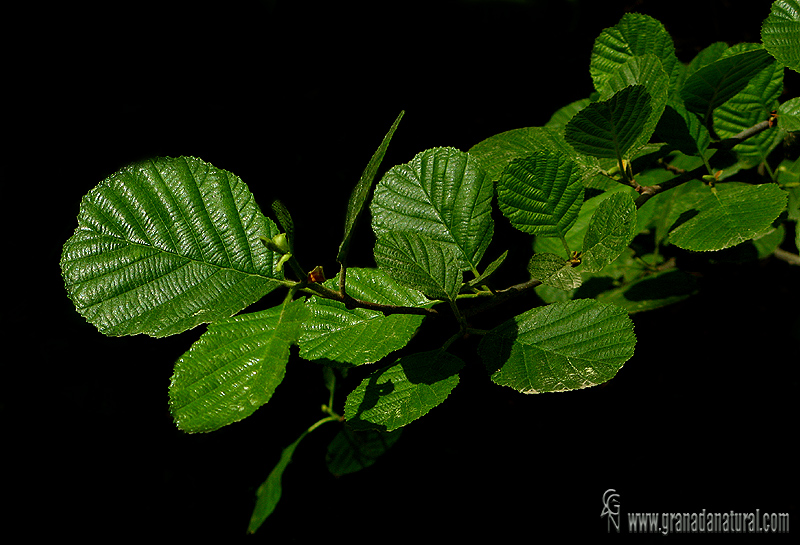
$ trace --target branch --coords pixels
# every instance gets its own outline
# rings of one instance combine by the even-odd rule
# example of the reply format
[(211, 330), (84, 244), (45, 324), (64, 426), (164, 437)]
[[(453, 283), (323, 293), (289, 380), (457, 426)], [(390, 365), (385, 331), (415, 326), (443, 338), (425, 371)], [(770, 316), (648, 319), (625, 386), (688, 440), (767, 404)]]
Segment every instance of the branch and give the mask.
[(438, 311), (432, 308), (416, 307), (408, 307), (404, 306), (383, 304), (357, 299), (335, 290), (330, 289), (319, 283), (310, 283), (304, 288), (321, 297), (341, 302), (349, 309), (360, 308), (381, 312), (385, 315), (396, 314), (402, 314), (425, 315), (434, 316), (439, 314)]
[(534, 288), (542, 284), (542, 282), (533, 278), (525, 282), (514, 285), (504, 289), (495, 291), (493, 296), (489, 300), (484, 303), (462, 311), (462, 314), (465, 318), (473, 316), (501, 304), (513, 298), (527, 294)]
[(780, 248), (774, 249), (773, 255), (778, 258), (792, 265), (796, 265), (800, 266), (800, 255), (794, 254)]

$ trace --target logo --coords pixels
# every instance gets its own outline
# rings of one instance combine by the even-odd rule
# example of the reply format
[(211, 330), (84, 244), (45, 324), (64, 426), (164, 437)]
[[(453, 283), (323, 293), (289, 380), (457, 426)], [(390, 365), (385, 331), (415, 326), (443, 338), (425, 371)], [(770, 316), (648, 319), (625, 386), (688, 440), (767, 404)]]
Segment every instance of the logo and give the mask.
[(619, 525), (619, 517), (620, 513), (619, 506), (619, 494), (616, 493), (615, 489), (607, 489), (603, 496), (603, 502), (604, 506), (600, 517), (608, 517), (608, 531), (610, 534), (612, 522), (618, 534), (620, 530)]

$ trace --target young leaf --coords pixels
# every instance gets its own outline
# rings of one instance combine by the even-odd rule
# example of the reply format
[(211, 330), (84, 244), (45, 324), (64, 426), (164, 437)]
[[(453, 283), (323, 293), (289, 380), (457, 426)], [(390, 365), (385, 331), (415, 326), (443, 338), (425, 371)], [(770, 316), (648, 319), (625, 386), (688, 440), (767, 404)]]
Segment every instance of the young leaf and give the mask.
[(688, 110), (701, 116), (705, 123), (710, 121), (712, 112), (744, 89), (752, 77), (765, 68), (775, 60), (763, 49), (753, 49), (736, 54), (724, 56), (717, 60), (702, 67), (687, 78), (681, 90), (681, 96)]
[(283, 379), (290, 348), (299, 339), (301, 323), (310, 316), (303, 300), (295, 300), (260, 312), (244, 314), (210, 324), (209, 328), (176, 363), (169, 390), (170, 409), (178, 428), (187, 432), (208, 432), (243, 419), (268, 402), (277, 387)]
[(259, 237), (271, 238), (279, 233), (274, 223), (262, 215), (247, 187), (237, 176), (195, 158), (181, 157), (147, 160), (132, 164), (109, 177), (84, 197), (81, 203), (77, 230), (64, 246), (60, 264), (67, 291), (79, 312), (105, 335), (130, 335), (143, 333), (158, 337), (179, 333), (203, 323), (226, 318), (242, 310), (278, 286), (283, 275), (276, 270), (278, 257), (260, 244)]
[(532, 277), (549, 286), (564, 290), (570, 290), (579, 287), (582, 282), (580, 273), (573, 267), (571, 262), (563, 258), (551, 253), (536, 253), (531, 259), (528, 265), (528, 271)]
[(442, 403), (459, 382), (458, 374), (464, 364), (461, 359), (442, 350), (434, 350), (409, 355), (399, 359), (396, 363), (369, 376), (347, 397), (345, 408), (345, 416), (349, 425), (355, 430), (375, 429), (386, 431), (391, 431), (404, 426), (428, 413), (432, 408)]
[(633, 145), (639, 141), (645, 132), (652, 111), (650, 96), (643, 85), (634, 85), (622, 89), (606, 100), (592, 103), (575, 115), (565, 128), (565, 138), (577, 152), (600, 158), (623, 159)]
[(673, 227), (669, 235), (669, 242), (681, 248), (694, 251), (716, 251), (733, 246), (752, 238), (769, 228), (772, 223), (785, 208), (788, 195), (775, 184), (770, 183), (755, 185), (733, 182), (718, 184), (715, 193), (698, 181), (691, 182), (693, 191), (685, 195), (681, 205), (682, 212), (678, 220), (679, 224)]
[(461, 271), (451, 265), (456, 262), (456, 256), (452, 249), (420, 233), (412, 232), (393, 231), (386, 233), (377, 239), (374, 250), (374, 256), (377, 265), (397, 280), (421, 292), (431, 299), (441, 299), (454, 301), (461, 286)]
[(764, 44), (769, 53), (774, 56), (781, 65), (786, 66), (795, 71), (800, 73), (800, 0), (776, 0), (772, 5), (770, 15), (764, 20), (761, 30), (761, 37)]
[(304, 437), (307, 435), (308, 431), (302, 433), (298, 439), (283, 450), (279, 462), (272, 470), (267, 478), (259, 487), (256, 492), (257, 501), (248, 526), (248, 533), (252, 534), (256, 532), (267, 518), (271, 515), (280, 500), (282, 493), (282, 476), (288, 465), (291, 461), (294, 451)]
[(506, 169), (500, 179), (497, 187), (499, 208), (515, 227), (529, 234), (562, 238), (574, 223), (582, 204), (584, 188), (581, 182), (581, 169), (567, 156), (547, 151), (538, 151), (527, 157), (513, 161)]
[[(345, 364), (360, 365), (375, 362), (406, 345), (422, 322), (423, 317), (418, 315), (400, 314), (385, 315), (380, 312), (360, 308), (348, 309), (340, 302), (312, 296), (306, 304), (311, 313), (311, 318), (302, 324), (302, 333), (299, 343), (301, 357), (308, 360), (326, 359)], [(348, 268), (347, 273), (348, 294), (355, 298), (388, 305), (409, 306), (427, 306), (431, 303), (419, 292), (401, 284), (379, 269)], [(338, 285), (338, 277), (324, 283), (328, 287), (335, 290)]]
[(355, 431), (348, 426), (344, 426), (329, 444), (326, 456), (326, 464), (329, 471), (335, 476), (339, 476), (356, 472), (371, 466), (381, 456), (399, 439), (403, 429), (387, 432), (373, 430)]
[(628, 13), (613, 27), (605, 29), (595, 41), (590, 62), (590, 72), (596, 89), (602, 93), (607, 91), (607, 83), (614, 75), (618, 68), (633, 57), (651, 54), (658, 58), (670, 80), (671, 87), (676, 84), (681, 70), (681, 65), (675, 54), (673, 39), (659, 21), (649, 16), (635, 13)]
[(594, 386), (610, 380), (633, 354), (636, 339), (633, 330), (633, 324), (625, 311), (613, 305), (604, 305), (588, 298), (534, 308), (500, 325), (483, 337), (478, 350), (494, 382), (525, 393), (558, 392)]
[(410, 163), (393, 167), (377, 184), (371, 206), (373, 229), (377, 238), (390, 231), (418, 231), (452, 248), (457, 256), (456, 265), (462, 270), (475, 270), (492, 237), (493, 223), (491, 216), (491, 202), (493, 194), (493, 184), (474, 158), (453, 148), (433, 148), (417, 154)]
[(349, 199), (345, 224), (344, 237), (338, 251), (337, 260), (340, 264), (345, 265), (354, 226), (365, 204), (374, 179), (393, 136), (405, 112), (401, 111), (383, 140), (380, 146), (373, 155), (361, 176)]
[(282, 202), (278, 200), (274, 200), (271, 207), (278, 220), (279, 224), (286, 236), (288, 243), (288, 253), (293, 252), (294, 244), (294, 225), (293, 220), (288, 210)]
[(590, 221), (584, 238), (581, 262), (584, 271), (591, 272), (598, 272), (617, 258), (624, 250), (636, 234), (637, 220), (637, 215), (635, 203), (628, 195), (616, 192), (603, 201), (597, 208)]
[(795, 97), (781, 104), (777, 111), (778, 117), (778, 126), (785, 131), (800, 131), (800, 97)]

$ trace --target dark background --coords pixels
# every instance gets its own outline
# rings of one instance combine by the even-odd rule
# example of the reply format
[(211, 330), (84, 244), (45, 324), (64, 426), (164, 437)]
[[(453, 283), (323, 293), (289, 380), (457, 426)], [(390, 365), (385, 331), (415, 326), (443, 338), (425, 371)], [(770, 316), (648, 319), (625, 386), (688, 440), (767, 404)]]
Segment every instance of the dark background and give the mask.
[[(760, 41), (760, 24), (769, 12), (769, 2), (695, 1), (450, 1), (420, 2), (269, 2), (200, 4), (148, 3), (48, 7), (10, 17), (9, 62), (6, 154), (12, 166), (3, 173), (7, 214), (7, 307), (3, 317), (6, 347), (2, 416), (10, 430), (5, 446), (8, 492), (16, 508), (4, 513), (3, 528), (113, 541), (123, 537), (243, 537), (258, 487), (289, 443), (318, 418), (326, 395), (318, 365), (294, 358), (273, 400), (249, 419), (207, 435), (188, 435), (174, 429), (166, 403), (171, 366), (203, 329), (166, 339), (104, 337), (75, 312), (61, 284), (58, 263), (61, 247), (74, 230), (80, 198), (104, 178), (132, 161), (156, 155), (194, 155), (242, 177), (266, 211), (272, 199), (281, 198), (294, 215), (302, 261), (333, 273), (347, 195), (400, 109), (407, 111), (383, 163), (384, 170), (429, 147), (446, 145), (464, 149), (503, 130), (544, 124), (557, 108), (592, 92), (588, 64), (594, 38), (630, 9), (658, 17), (672, 34), (682, 61), (713, 41)], [(623, 511), (788, 511), (797, 516), (797, 422), (798, 270), (776, 260), (725, 267), (690, 258), (689, 266), (700, 278), (701, 294), (683, 304), (634, 317), (638, 341), (636, 353), (614, 380), (602, 386), (570, 393), (528, 396), (491, 384), (474, 358), (448, 401), (406, 429), (399, 443), (373, 468), (337, 480), (327, 473), (322, 458), (336, 426), (313, 433), (301, 444), (285, 477), (282, 503), (253, 541), (373, 540), (415, 539), (424, 543), (469, 537), (533, 541), (544, 535), (606, 537), (601, 498), (607, 488), (617, 489)], [(366, 228), (354, 239), (356, 265), (370, 266), (371, 236)], [(795, 73), (782, 100), (798, 95)]]

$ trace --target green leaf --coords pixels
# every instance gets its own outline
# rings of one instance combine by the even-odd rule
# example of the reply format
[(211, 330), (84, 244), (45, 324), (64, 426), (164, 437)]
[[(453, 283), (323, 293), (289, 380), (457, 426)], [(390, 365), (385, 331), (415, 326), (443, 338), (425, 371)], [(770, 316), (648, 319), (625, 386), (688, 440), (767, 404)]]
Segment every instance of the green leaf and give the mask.
[(469, 151), (470, 155), (476, 158), (487, 172), (487, 176), (492, 180), (498, 180), (505, 169), (511, 161), (526, 157), (537, 151), (550, 151), (554, 153), (569, 156), (586, 172), (599, 171), (599, 167), (595, 158), (578, 155), (572, 147), (564, 140), (562, 127), (528, 127), (503, 132), (488, 138), (473, 146)]
[(80, 313), (106, 335), (130, 335), (143, 333), (158, 337), (179, 333), (203, 323), (226, 318), (242, 310), (278, 286), (282, 275), (276, 271), (278, 256), (261, 245), (259, 237), (271, 238), (278, 233), (274, 223), (262, 215), (247, 187), (238, 177), (194, 157), (152, 159), (135, 163), (110, 176), (84, 197), (81, 203), (76, 231), (64, 246), (60, 264), (67, 292)]
[(557, 110), (551, 117), (544, 127), (549, 129), (562, 130), (573, 116), (592, 102), (589, 98), (585, 98), (573, 102)]
[(581, 262), (584, 270), (588, 272), (598, 272), (617, 258), (624, 250), (636, 235), (637, 221), (636, 207), (633, 200), (627, 194), (615, 193), (601, 203), (593, 215), (589, 224), (584, 238)]
[(675, 54), (673, 41), (670, 35), (659, 21), (649, 16), (635, 13), (628, 13), (613, 27), (605, 29), (595, 41), (590, 62), (590, 72), (596, 89), (602, 93), (607, 91), (607, 83), (614, 75), (619, 67), (627, 62), (633, 57), (650, 54), (657, 57), (669, 79), (672, 86), (676, 85), (681, 69), (681, 65)]
[(374, 179), (387, 150), (390, 142), (405, 112), (401, 111), (383, 140), (381, 144), (371, 158), (358, 183), (351, 194), (348, 204), (343, 241), (340, 245), (337, 257), (338, 262), (345, 265), (354, 226), (365, 204)]
[(752, 185), (736, 182), (730, 182), (716, 185), (716, 193), (698, 181), (690, 182), (692, 191), (683, 197), (680, 216), (669, 233), (669, 242), (687, 250), (700, 251), (716, 251), (733, 246), (752, 238), (769, 228), (772, 223), (785, 208), (788, 195), (775, 184), (769, 183), (758, 185)]
[(582, 203), (584, 188), (581, 182), (581, 170), (569, 157), (548, 151), (538, 151), (527, 157), (513, 161), (504, 172), (499, 181), (497, 187), (499, 208), (515, 228), (530, 234), (563, 238), (576, 219)]
[(366, 429), (378, 429), (384, 431), (391, 431), (404, 426), (428, 413), (431, 409), (443, 402), (458, 383), (459, 379), (458, 373), (464, 365), (462, 360), (442, 350), (434, 350), (409, 355), (399, 359), (396, 363), (369, 376), (347, 397), (345, 408), (345, 416), (349, 425), (357, 430)]
[(795, 97), (781, 104), (777, 111), (778, 119), (778, 127), (786, 131), (800, 131), (800, 97)]
[(774, 60), (764, 49), (753, 49), (736, 54), (724, 56), (702, 67), (687, 78), (681, 90), (681, 96), (688, 111), (698, 114), (707, 123), (711, 118), (712, 111), (725, 103), (745, 88), (752, 77), (765, 68)]
[(565, 128), (565, 138), (577, 152), (600, 158), (624, 158), (627, 153), (644, 135), (652, 110), (650, 97), (643, 85), (634, 85), (622, 89), (606, 100), (592, 103), (575, 115)]
[(371, 466), (399, 439), (403, 429), (387, 432), (373, 430), (356, 431), (345, 425), (334, 438), (328, 447), (326, 457), (326, 464), (329, 471), (335, 476), (339, 476), (356, 472)]
[(622, 308), (629, 313), (635, 313), (660, 308), (686, 299), (697, 292), (697, 281), (694, 276), (676, 269), (671, 269), (644, 276), (619, 288), (601, 293), (596, 298), (599, 303), (612, 304)]
[(579, 287), (582, 282), (580, 273), (575, 269), (570, 261), (551, 253), (536, 253), (531, 259), (528, 265), (528, 270), (532, 277), (538, 280), (544, 284), (562, 290), (570, 290)]
[(397, 280), (421, 292), (431, 299), (455, 300), (462, 283), (461, 272), (451, 265), (456, 262), (456, 256), (452, 249), (420, 233), (412, 232), (393, 231), (386, 233), (377, 239), (374, 251), (375, 260), (377, 265)]
[[(302, 324), (302, 333), (299, 343), (301, 357), (308, 360), (327, 359), (336, 362), (354, 365), (359, 365), (376, 362), (392, 352), (405, 346), (422, 323), (423, 317), (418, 315), (400, 314), (385, 315), (380, 312), (361, 308), (347, 309), (343, 303), (314, 296), (308, 300), (307, 307), (311, 313), (311, 318)], [(404, 306), (426, 306), (431, 303), (419, 292), (401, 284), (379, 269), (347, 268), (347, 293), (354, 298), (382, 304)], [(326, 282), (325, 286), (335, 290), (338, 286), (338, 276)]]
[(487, 280), (504, 262), (508, 254), (508, 249), (496, 259), (487, 266), (482, 273), (471, 280), (467, 283), (469, 287), (478, 286)]
[(377, 238), (390, 231), (418, 231), (441, 243), (451, 247), (457, 256), (457, 266), (463, 270), (475, 270), (492, 237), (493, 223), (491, 216), (491, 202), (493, 194), (493, 184), (474, 158), (453, 148), (434, 148), (417, 154), (410, 163), (396, 166), (389, 170), (376, 186), (371, 206), (373, 229)]
[(273, 468), (268, 477), (259, 487), (256, 492), (257, 501), (248, 526), (248, 533), (252, 534), (256, 532), (267, 518), (271, 515), (280, 500), (282, 493), (282, 476), (291, 461), (294, 451), (303, 438), (307, 435), (308, 431), (306, 431), (293, 443), (283, 450), (278, 464)]
[(294, 225), (292, 217), (285, 205), (279, 200), (274, 200), (271, 207), (282, 229), (286, 236), (288, 243), (288, 253), (294, 252)]
[(767, 50), (781, 65), (786, 66), (795, 71), (800, 73), (800, 2), (796, 0), (776, 0), (772, 5), (770, 13), (764, 21), (761, 30), (761, 38)]
[(610, 380), (633, 354), (636, 339), (631, 321), (624, 310), (613, 305), (605, 305), (589, 299), (581, 299), (534, 308), (507, 321), (490, 331), (481, 341), (478, 351), (495, 383), (526, 393), (554, 392), (571, 390), (593, 386)]
[(299, 339), (301, 323), (310, 316), (304, 300), (285, 301), (282, 305), (259, 312), (245, 314), (213, 323), (208, 329), (176, 363), (169, 390), (170, 409), (178, 428), (187, 432), (208, 432), (245, 418), (267, 403), (284, 377), (290, 346)]
[(656, 131), (659, 137), (682, 152), (689, 155), (699, 155), (707, 149), (711, 141), (710, 133), (695, 114), (689, 112), (685, 107), (682, 101), (673, 98), (668, 103), (658, 123)]
[[(783, 77), (784, 69), (776, 63), (771, 63), (768, 67), (753, 75), (743, 90), (713, 111), (713, 127), (718, 136), (724, 139), (735, 135), (761, 121), (768, 119), (771, 111), (778, 107), (778, 99), (783, 91)], [(747, 139), (733, 148), (740, 160), (744, 160), (753, 166), (765, 160), (773, 148), (780, 143), (782, 136), (778, 131), (772, 130), (763, 132)], [(740, 44), (729, 49), (725, 54), (735, 54), (743, 49), (754, 49), (754, 44)]]

